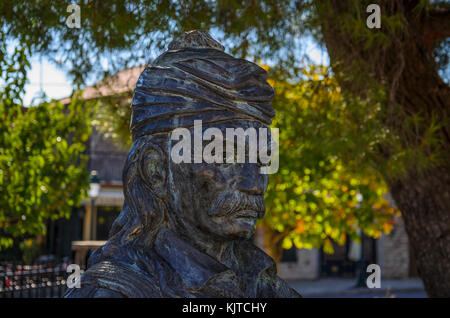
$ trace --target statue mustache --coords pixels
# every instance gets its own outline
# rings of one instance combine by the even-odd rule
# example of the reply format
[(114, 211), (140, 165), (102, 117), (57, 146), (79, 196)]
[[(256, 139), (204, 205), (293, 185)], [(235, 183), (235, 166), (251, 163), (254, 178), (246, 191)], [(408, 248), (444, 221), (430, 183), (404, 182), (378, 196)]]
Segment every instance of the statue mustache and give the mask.
[(216, 201), (212, 208), (208, 211), (208, 215), (217, 217), (231, 215), (240, 211), (249, 210), (253, 211), (257, 213), (257, 218), (260, 219), (264, 217), (265, 211), (265, 206), (264, 197), (261, 195), (246, 195), (240, 192), (234, 192), (221, 195)]

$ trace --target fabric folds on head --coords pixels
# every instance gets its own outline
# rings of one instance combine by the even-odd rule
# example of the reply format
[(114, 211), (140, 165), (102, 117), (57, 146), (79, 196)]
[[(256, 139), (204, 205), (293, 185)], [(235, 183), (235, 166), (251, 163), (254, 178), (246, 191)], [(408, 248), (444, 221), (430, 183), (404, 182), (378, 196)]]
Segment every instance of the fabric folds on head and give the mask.
[(274, 113), (270, 100), (274, 97), (274, 90), (266, 81), (267, 75), (266, 71), (255, 64), (243, 59), (237, 59), (215, 48), (185, 48), (165, 52), (143, 71), (136, 85), (132, 102), (132, 115), (130, 129), (134, 139), (144, 135), (170, 131), (179, 127), (192, 127), (195, 120), (202, 120), (203, 124), (232, 120), (255, 120), (270, 126)]

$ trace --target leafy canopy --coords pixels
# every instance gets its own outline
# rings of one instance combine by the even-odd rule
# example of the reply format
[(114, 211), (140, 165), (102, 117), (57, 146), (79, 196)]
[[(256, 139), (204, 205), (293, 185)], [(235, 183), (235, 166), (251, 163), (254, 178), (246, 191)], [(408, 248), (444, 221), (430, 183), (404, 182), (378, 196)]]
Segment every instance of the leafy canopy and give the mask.
[(0, 49), (0, 67), (3, 83), (0, 94), (0, 249), (11, 247), (16, 239), (44, 234), (46, 220), (69, 216), (72, 208), (79, 205), (86, 192), (88, 184), (88, 173), (86, 169), (87, 157), (83, 153), (90, 130), (89, 118), (90, 114), (89, 105), (74, 97), (70, 105), (65, 106), (58, 102), (42, 102), (37, 105), (26, 108), (21, 105), (24, 85), (26, 81), (26, 72), (29, 67), (29, 49), (19, 46), (10, 51), (3, 43)]
[[(359, 240), (358, 227), (371, 237), (379, 237), (383, 231), (388, 233), (392, 229), (394, 210), (383, 196), (388, 192), (381, 175), (373, 168), (363, 164), (367, 156), (371, 156), (371, 148), (383, 140), (385, 132), (379, 130), (376, 124), (381, 107), (358, 100), (349, 101), (343, 98), (340, 88), (335, 79), (326, 67), (312, 66), (305, 69), (294, 69), (295, 75), (286, 80), (285, 73), (275, 69), (269, 70), (272, 74), (271, 82), (277, 93), (273, 103), (277, 113), (273, 125), (280, 128), (280, 171), (270, 179), (266, 200), (268, 214), (264, 222), (266, 227), (275, 231), (274, 242), (287, 249), (294, 244), (298, 248), (307, 248), (324, 246), (324, 250), (329, 253), (333, 252), (332, 240), (343, 245), (348, 237), (354, 240)], [(297, 80), (291, 81), (294, 76)]]

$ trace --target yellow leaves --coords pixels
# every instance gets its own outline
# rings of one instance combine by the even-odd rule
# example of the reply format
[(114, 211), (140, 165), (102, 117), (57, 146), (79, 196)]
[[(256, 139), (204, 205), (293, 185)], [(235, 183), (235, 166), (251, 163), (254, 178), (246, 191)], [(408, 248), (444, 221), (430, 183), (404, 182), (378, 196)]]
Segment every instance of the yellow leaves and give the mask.
[(376, 239), (379, 238), (382, 234), (382, 232), (380, 231), (375, 231), (372, 236), (375, 240)]
[(294, 243), (295, 247), (299, 249), (306, 248), (304, 243), (302, 243), (304, 242), (300, 240), (299, 237), (295, 237), (294, 239)]
[(355, 222), (356, 220), (354, 216), (353, 215), (349, 215), (347, 218), (346, 223), (348, 227), (354, 226), (353, 225), (357, 222)]
[(386, 190), (383, 188), (378, 188), (376, 191), (377, 195), (381, 196), (386, 193)]
[(335, 216), (337, 220), (341, 220), (346, 218), (346, 213), (344, 209), (341, 209), (335, 213)]
[(266, 71), (269, 71), (270, 67), (269, 65), (264, 64), (260, 64), (259, 66)]
[(373, 209), (378, 210), (380, 210), (382, 208), (382, 204), (379, 202), (378, 202), (373, 205)]
[[(367, 234), (368, 228), (372, 236), (380, 235), (381, 231), (389, 230), (389, 224), (383, 225), (394, 213), (386, 203), (382, 203), (382, 195), (386, 193), (386, 186), (378, 175), (359, 160), (369, 151), (367, 141), (367, 132), (374, 119), (368, 120), (372, 108), (363, 109), (358, 101), (345, 103), (336, 81), (324, 68), (313, 67), (305, 70), (302, 78), (296, 82), (288, 81), (281, 76), (274, 81), (277, 96), (274, 101), (274, 108), (278, 109), (275, 121), (276, 126), (285, 128), (280, 135), (280, 153), (283, 157), (283, 165), (278, 173), (270, 178), (266, 203), (271, 227), (279, 232), (284, 232), (287, 238), (283, 243), (285, 248), (290, 248), (293, 244), (300, 249), (312, 245), (318, 247), (324, 244), (328, 252), (333, 252), (333, 244), (344, 244), (347, 236), (352, 236), (358, 227)], [(373, 209), (378, 202), (379, 209)], [(379, 141), (374, 141), (375, 146)]]
[(292, 248), (293, 244), (292, 245), (292, 240), (288, 238), (285, 238), (283, 241), (282, 245), (283, 249), (286, 249), (287, 250)]
[(323, 229), (322, 222), (320, 221), (318, 222), (316, 222), (312, 224), (313, 233), (314, 232), (320, 234), (322, 234), (320, 235), (324, 237), (326, 236), (322, 235), (324, 230)]
[(345, 244), (346, 240), (346, 233), (341, 233), (338, 239), (337, 240), (338, 244), (342, 245)]
[(296, 98), (297, 96), (298, 95), (292, 92), (288, 92), (287, 94), (286, 92), (286, 98), (289, 98), (287, 99), (292, 100)]
[(289, 218), (289, 213), (283, 213), (281, 217), (284, 221), (285, 220)]
[(310, 243), (306, 242), (301, 242), (302, 248), (308, 249), (312, 249), (313, 247), (314, 246)]
[(382, 229), (384, 233), (388, 234), (392, 231), (393, 227), (393, 224), (389, 222), (384, 222), (382, 225)]
[(3, 247), (5, 249), (11, 247), (13, 244), (13, 240), (12, 238), (0, 237), (0, 251)]
[(297, 222), (296, 228), (295, 228), (294, 232), (299, 235), (304, 233), (305, 232), (305, 228), (304, 221), (303, 219), (299, 219)]
[(324, 231), (327, 236), (330, 236), (332, 234), (333, 230), (329, 223), (327, 223), (329, 222), (325, 223), (325, 231)]
[(279, 223), (275, 226), (276, 231), (281, 232), (283, 232), (285, 228), (283, 224)]
[(33, 240), (31, 239), (27, 239), (25, 243), (25, 244), (27, 247), (31, 247), (33, 244)]
[(294, 193), (298, 195), (303, 193), (304, 188), (302, 186), (298, 186), (294, 188)]
[(327, 196), (329, 197), (324, 197), (324, 199), (325, 203), (332, 204), (336, 201), (335, 197), (333, 196)]
[(330, 239), (328, 238), (327, 237), (324, 241), (323, 247), (323, 251), (328, 254), (333, 254), (334, 252), (333, 244), (332, 243)]

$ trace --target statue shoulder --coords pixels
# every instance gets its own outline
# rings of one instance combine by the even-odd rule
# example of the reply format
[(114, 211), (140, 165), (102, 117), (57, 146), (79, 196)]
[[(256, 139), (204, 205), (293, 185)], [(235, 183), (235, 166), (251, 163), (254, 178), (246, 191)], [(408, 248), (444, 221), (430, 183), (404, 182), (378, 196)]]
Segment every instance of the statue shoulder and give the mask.
[(125, 298), (126, 296), (120, 293), (110, 289), (102, 288), (97, 287), (92, 285), (87, 285), (80, 288), (73, 288), (69, 290), (64, 297), (67, 298)]
[(88, 269), (81, 277), (81, 288), (77, 289), (75, 288), (68, 291), (65, 297), (71, 298), (82, 297), (91, 298), (95, 297), (112, 298), (122, 297), (143, 298), (161, 297), (162, 295), (159, 286), (153, 276), (149, 273), (141, 269), (134, 264), (127, 263), (120, 261), (109, 260), (99, 262)]
[(262, 275), (259, 284), (258, 293), (257, 297), (266, 298), (302, 298), (302, 296), (285, 281), (276, 275), (270, 275), (266, 273)]

